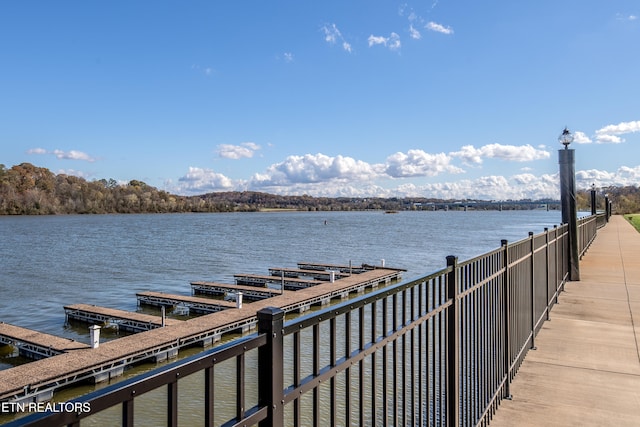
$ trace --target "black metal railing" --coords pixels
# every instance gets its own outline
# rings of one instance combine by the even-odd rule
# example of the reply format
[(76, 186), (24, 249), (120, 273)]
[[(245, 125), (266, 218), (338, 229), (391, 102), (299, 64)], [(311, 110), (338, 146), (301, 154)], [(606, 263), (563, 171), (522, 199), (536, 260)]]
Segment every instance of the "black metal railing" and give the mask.
[[(259, 311), (257, 333), (83, 396), (77, 401), (89, 405), (91, 412), (34, 414), (10, 424), (35, 426), (100, 425), (101, 417), (121, 420), (121, 426), (133, 426), (134, 420), (148, 415), (144, 400), (146, 394), (157, 393), (165, 404), (153, 407), (152, 412), (169, 426), (179, 425), (183, 415), (196, 413), (204, 425), (256, 425), (265, 426), (350, 425), (455, 426), (487, 425), (502, 399), (510, 397), (510, 383), (529, 350), (535, 347), (535, 338), (568, 278), (568, 227), (563, 225), (514, 243), (503, 241), (501, 247), (478, 257), (459, 263), (456, 257), (447, 257), (447, 267), (427, 276), (386, 287), (285, 323), (283, 310), (270, 308)], [(579, 220), (579, 252), (583, 254), (597, 233), (599, 215)], [(232, 383), (233, 392), (222, 395), (217, 386), (221, 382)], [(183, 391), (189, 391), (189, 402), (185, 402)]]

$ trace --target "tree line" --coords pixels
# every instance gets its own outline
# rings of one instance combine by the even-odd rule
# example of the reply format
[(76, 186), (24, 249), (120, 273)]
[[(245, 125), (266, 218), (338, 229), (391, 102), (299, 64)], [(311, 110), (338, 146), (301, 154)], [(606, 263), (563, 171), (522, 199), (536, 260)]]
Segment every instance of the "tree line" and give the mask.
[[(429, 198), (366, 198), (294, 196), (284, 196), (251, 191), (235, 192), (218, 192), (195, 196), (181, 196), (168, 193), (138, 180), (132, 180), (123, 185), (112, 179), (89, 180), (71, 175), (53, 173), (46, 168), (37, 167), (29, 163), (23, 163), (9, 168), (0, 163), (0, 215), (102, 214), (107, 213), (173, 213), (196, 212), (248, 212), (272, 209), (285, 209), (305, 211), (360, 210), (385, 210), (390, 211), (424, 209), (458, 201)], [(640, 212), (640, 193), (637, 187), (611, 187), (604, 190), (612, 197), (616, 213), (631, 213)], [(577, 193), (578, 210), (590, 210), (590, 196), (588, 190)], [(535, 209), (535, 203), (524, 201), (520, 206), (517, 202), (509, 204), (509, 209)], [(480, 209), (499, 208), (486, 203), (473, 205), (482, 201), (466, 200), (470, 206)], [(599, 209), (604, 209), (604, 203), (601, 199)], [(547, 199), (539, 203), (549, 203)]]

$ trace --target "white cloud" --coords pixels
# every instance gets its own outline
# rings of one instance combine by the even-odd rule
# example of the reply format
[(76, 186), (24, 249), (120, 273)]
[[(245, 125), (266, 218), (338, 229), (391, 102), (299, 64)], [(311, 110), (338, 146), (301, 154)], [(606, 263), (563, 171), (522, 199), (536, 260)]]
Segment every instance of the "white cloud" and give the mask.
[(599, 144), (618, 144), (624, 142), (624, 139), (623, 139), (616, 135), (611, 135), (603, 134), (601, 135), (597, 135), (596, 138), (596, 142)]
[(580, 144), (587, 144), (592, 143), (592, 141), (585, 133), (578, 131), (577, 130), (574, 134), (574, 142)]
[(417, 40), (421, 39), (421, 33), (411, 25), (410, 25), (409, 29), (410, 37), (413, 39)]
[(285, 62), (293, 62), (294, 58), (294, 57), (293, 53), (289, 52), (285, 52), (283, 55)]
[(68, 152), (65, 152), (61, 150), (54, 150), (53, 153), (58, 159), (81, 160), (92, 162), (96, 160), (85, 153), (80, 151), (72, 150)]
[(258, 187), (269, 186), (287, 186), (291, 184), (298, 184), (321, 183), (336, 181), (344, 182), (349, 181), (365, 181), (379, 177), (381, 168), (349, 157), (340, 156), (332, 157), (320, 153), (318, 154), (307, 154), (303, 156), (289, 156), (282, 162), (270, 166), (264, 174), (255, 174), (250, 181), (250, 185)]
[(590, 188), (593, 183), (596, 187), (619, 186), (637, 186), (640, 181), (640, 166), (632, 167), (622, 166), (614, 172), (598, 170), (594, 169), (578, 171), (576, 173), (576, 187), (583, 189)]
[(62, 174), (70, 176), (74, 176), (86, 179), (89, 179), (92, 175), (93, 174), (89, 173), (72, 169), (60, 169), (56, 171), (57, 176)]
[(207, 66), (202, 66), (197, 64), (193, 64), (191, 68), (193, 70), (203, 74), (206, 76), (210, 76), (216, 71), (212, 68)]
[(329, 24), (322, 26), (321, 30), (324, 34), (326, 42), (330, 44), (336, 44), (337, 42), (341, 42), (342, 48), (346, 51), (350, 53), (352, 52), (352, 48), (351, 44), (346, 41), (339, 30), (335, 24)]
[(387, 47), (391, 50), (399, 50), (401, 47), (401, 42), (400, 37), (396, 32), (392, 32), (389, 37), (369, 35), (368, 42), (369, 47), (377, 45), (382, 45)]
[(427, 153), (422, 150), (414, 149), (404, 153), (398, 152), (392, 155), (387, 158), (385, 171), (392, 178), (425, 176), (431, 177), (443, 173), (463, 173), (463, 170), (450, 164), (451, 157), (443, 153), (435, 154), (431, 154)]
[(448, 153), (453, 157), (458, 157), (468, 164), (481, 164), (484, 158), (495, 158), (510, 161), (522, 162), (550, 158), (550, 153), (546, 151), (537, 149), (529, 145), (518, 146), (497, 144), (489, 144), (476, 149), (473, 145), (463, 146), (460, 151)]
[(79, 151), (73, 150), (66, 152), (58, 149), (51, 151), (41, 148), (36, 148), (27, 150), (27, 154), (48, 155), (54, 155), (57, 159), (76, 160), (81, 160), (89, 162), (93, 162), (97, 160), (86, 153)]
[(637, 20), (638, 17), (635, 15), (626, 15), (619, 13), (615, 16), (618, 20), (627, 21), (633, 21)]
[(447, 199), (478, 199), (483, 200), (534, 199), (550, 198), (559, 199), (559, 184), (557, 175), (548, 175), (536, 176), (529, 174), (521, 174), (510, 177), (492, 175), (454, 182), (445, 182), (428, 184), (417, 187), (412, 191), (420, 196)]
[(432, 21), (431, 21), (426, 24), (425, 28), (432, 31), (440, 33), (449, 35), (454, 33), (453, 29), (449, 27), (446, 27), (438, 23), (436, 23)]
[(259, 150), (260, 146), (252, 142), (246, 142), (239, 145), (222, 144), (218, 145), (217, 151), (220, 157), (230, 159), (234, 159), (249, 158), (253, 157), (255, 151)]
[(340, 32), (337, 28), (335, 24), (332, 24), (329, 26), (326, 25), (321, 28), (325, 35), (325, 41), (331, 44), (335, 44), (337, 40), (337, 39), (341, 37), (341, 33)]
[(27, 154), (32, 154), (43, 155), (48, 153), (47, 150), (46, 150), (42, 148), (35, 148), (27, 150)]
[(189, 171), (183, 177), (179, 178), (179, 184), (177, 190), (181, 194), (202, 194), (213, 191), (231, 191), (238, 188), (239, 184), (225, 176), (212, 170), (195, 167), (189, 167)]
[(640, 132), (640, 121), (632, 121), (628, 122), (622, 122), (616, 125), (609, 125), (595, 131), (596, 137), (596, 141), (599, 143), (621, 143), (625, 141), (625, 140), (617, 136), (630, 133)]
[(378, 44), (386, 45), (388, 39), (382, 36), (378, 36), (370, 35), (368, 39), (368, 43), (369, 47), (371, 47), (375, 45), (380, 45)]

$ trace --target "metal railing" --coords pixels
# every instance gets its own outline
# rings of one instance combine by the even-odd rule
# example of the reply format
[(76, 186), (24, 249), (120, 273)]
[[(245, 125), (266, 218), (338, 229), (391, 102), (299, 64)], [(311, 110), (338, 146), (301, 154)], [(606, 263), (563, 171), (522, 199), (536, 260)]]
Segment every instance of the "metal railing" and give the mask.
[[(91, 412), (34, 414), (9, 424), (15, 426), (99, 425), (104, 413), (121, 420), (121, 426), (132, 426), (147, 394), (158, 393), (166, 404), (152, 409), (171, 426), (177, 426), (185, 412), (197, 412), (203, 425), (305, 426), (310, 425), (423, 425), (448, 426), (487, 425), (502, 399), (510, 397), (510, 384), (528, 351), (535, 347), (535, 338), (568, 278), (568, 227), (563, 225), (514, 243), (502, 242), (501, 248), (458, 264), (457, 257), (447, 257), (447, 268), (421, 278), (386, 287), (291, 321), (284, 322), (284, 312), (274, 307), (258, 312), (258, 332), (134, 378), (115, 384), (81, 397), (77, 402), (91, 408)], [(584, 253), (597, 232), (599, 217), (592, 216), (579, 220), (580, 254)], [(234, 393), (221, 394), (216, 385), (220, 382), (233, 382)], [(185, 390), (200, 397), (183, 406)]]

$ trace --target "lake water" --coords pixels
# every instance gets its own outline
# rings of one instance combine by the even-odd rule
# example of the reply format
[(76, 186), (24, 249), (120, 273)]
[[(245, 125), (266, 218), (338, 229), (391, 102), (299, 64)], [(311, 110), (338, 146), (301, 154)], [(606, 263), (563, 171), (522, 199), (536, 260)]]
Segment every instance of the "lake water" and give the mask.
[[(88, 327), (65, 324), (64, 304), (87, 303), (133, 311), (138, 310), (135, 293), (146, 290), (190, 295), (189, 282), (199, 280), (234, 283), (234, 273), (268, 274), (268, 267), (295, 267), (298, 261), (343, 264), (379, 264), (383, 258), (387, 266), (407, 269), (404, 279), (422, 276), (445, 267), (446, 255), (457, 255), (462, 261), (499, 247), (501, 238), (516, 241), (526, 238), (529, 231), (538, 233), (561, 222), (560, 211), (471, 211), (401, 212), (393, 215), (377, 212), (288, 212), (225, 214), (181, 214), (0, 217), (0, 321), (89, 343)], [(94, 386), (82, 386), (56, 394), (56, 400), (62, 401), (92, 390)], [(26, 360), (0, 355), (0, 370)], [(128, 371), (125, 377), (152, 369), (155, 365), (149, 364)], [(103, 339), (116, 339), (118, 333), (103, 329)], [(163, 397), (156, 397), (148, 407), (153, 408), (162, 403)], [(188, 354), (199, 350), (193, 349), (183, 352)]]
[(387, 266), (407, 269), (404, 278), (421, 276), (444, 267), (446, 255), (455, 255), (464, 260), (499, 247), (501, 238), (514, 241), (526, 238), (529, 231), (538, 232), (561, 222), (560, 211), (426, 211), (385, 214), (381, 212), (282, 212), (262, 213), (36, 216), (0, 217), (0, 321), (89, 343), (88, 329), (66, 326), (63, 305), (84, 303), (137, 311), (136, 291), (154, 291), (190, 295), (189, 282), (199, 280), (234, 283), (233, 273), (268, 274), (268, 267), (295, 267), (298, 261), (345, 264), (379, 264), (383, 258)]

